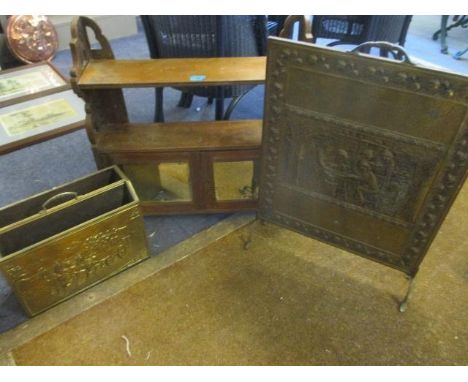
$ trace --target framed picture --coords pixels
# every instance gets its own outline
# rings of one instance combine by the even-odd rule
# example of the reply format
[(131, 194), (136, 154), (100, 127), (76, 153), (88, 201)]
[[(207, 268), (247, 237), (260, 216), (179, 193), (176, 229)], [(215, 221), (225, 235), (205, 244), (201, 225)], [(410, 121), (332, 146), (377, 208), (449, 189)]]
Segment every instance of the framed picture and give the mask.
[(66, 90), (1, 108), (0, 111), (0, 154), (15, 150), (42, 141), (76, 130), (83, 127), (85, 118), (84, 103), (70, 88)]
[(62, 75), (53, 65), (47, 62), (29, 65), (3, 71), (0, 71), (0, 107), (3, 107), (30, 99), (61, 91), (70, 88), (68, 81)]

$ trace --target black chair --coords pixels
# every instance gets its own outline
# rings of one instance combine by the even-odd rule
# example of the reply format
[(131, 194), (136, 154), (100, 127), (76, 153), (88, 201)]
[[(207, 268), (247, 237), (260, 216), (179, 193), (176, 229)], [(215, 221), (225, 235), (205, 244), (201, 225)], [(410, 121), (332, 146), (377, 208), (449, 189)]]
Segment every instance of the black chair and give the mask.
[[(413, 16), (396, 16), (392, 15), (384, 16), (360, 15), (347, 16), (347, 15), (334, 16), (328, 15), (313, 16), (312, 28), (313, 42), (318, 38), (337, 39), (326, 45), (331, 46), (335, 46), (341, 44), (347, 44), (358, 45), (368, 41), (384, 41), (398, 44), (404, 46), (408, 29)], [(388, 56), (389, 51), (381, 50), (380, 53), (383, 56)]]
[[(164, 16), (146, 15), (141, 17), (150, 52), (151, 58), (189, 58), (222, 57), (261, 56), (266, 54), (267, 24), (267, 16)], [(216, 120), (229, 119), (231, 113), (242, 97), (255, 86), (243, 85), (236, 86), (177, 88), (183, 92), (178, 106), (189, 107), (194, 95), (208, 98), (209, 103), (216, 98)], [(156, 88), (155, 122), (164, 122), (163, 105), (163, 88)], [(224, 113), (224, 98), (233, 98), (230, 104)]]

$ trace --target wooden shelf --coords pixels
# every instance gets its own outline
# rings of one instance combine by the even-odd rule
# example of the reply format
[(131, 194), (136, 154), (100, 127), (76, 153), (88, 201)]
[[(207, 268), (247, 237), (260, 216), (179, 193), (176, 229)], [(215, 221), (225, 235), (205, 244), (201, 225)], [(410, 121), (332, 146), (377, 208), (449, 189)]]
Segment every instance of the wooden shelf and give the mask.
[[(193, 121), (162, 123), (129, 123), (121, 88), (195, 87), (249, 85), (265, 84), (266, 72), (266, 57), (236, 57), (115, 60), (109, 43), (98, 26), (92, 19), (80, 17), (72, 25), (72, 35), (71, 48), (74, 59), (72, 86), (84, 97), (90, 118), (86, 119), (87, 132), (90, 139), (98, 168), (103, 168), (113, 164), (121, 166), (133, 182), (137, 193), (139, 192), (144, 214), (174, 214), (231, 212), (256, 209), (263, 120), (209, 121)], [(164, 190), (164, 183), (159, 175), (160, 163), (184, 163), (189, 172), (190, 200), (160, 200), (158, 193)], [(234, 180), (237, 171), (242, 178), (241, 183), (235, 185), (234, 192), (236, 200), (219, 200), (216, 192), (222, 185), (216, 174), (216, 162), (250, 162), (227, 174), (229, 181)], [(100, 43), (99, 49), (90, 49), (88, 34), (91, 30)]]
[(96, 144), (101, 152), (106, 153), (150, 152), (155, 153), (220, 150), (251, 149), (259, 149), (261, 144), (262, 126), (262, 120), (238, 120), (236, 121), (214, 121), (134, 124), (110, 125), (105, 131), (96, 133)]
[(78, 84), (81, 89), (113, 88), (170, 86), (206, 86), (240, 84), (259, 84), (264, 83), (266, 70), (266, 57), (225, 57), (220, 58), (173, 59), (131, 60), (98, 60), (89, 62), (80, 77)]

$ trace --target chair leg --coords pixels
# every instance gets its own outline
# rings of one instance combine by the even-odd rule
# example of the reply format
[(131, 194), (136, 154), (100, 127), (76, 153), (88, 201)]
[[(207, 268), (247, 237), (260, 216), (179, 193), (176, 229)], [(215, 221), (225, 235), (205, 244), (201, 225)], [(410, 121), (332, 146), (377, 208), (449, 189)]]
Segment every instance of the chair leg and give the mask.
[(453, 58), (458, 60), (461, 59), (461, 58), (464, 54), (468, 52), (468, 48), (467, 47), (466, 49), (459, 51), (453, 55)]
[(223, 120), (224, 108), (224, 98), (216, 98), (215, 111), (215, 119), (218, 120)]
[(182, 91), (180, 95), (179, 101), (177, 105), (179, 107), (183, 107), (185, 102), (186, 93)]
[(448, 46), (446, 41), (447, 33), (447, 25), (449, 17), (450, 16), (443, 15), (441, 21), (441, 30), (440, 35), (441, 49), (441, 53), (446, 54), (448, 54)]
[(231, 116), (231, 115), (235, 108), (239, 103), (242, 99), (251, 89), (250, 89), (239, 96), (233, 97), (226, 110), (223, 117), (224, 120), (229, 120)]
[(194, 95), (190, 93), (187, 93), (186, 104), (186, 106), (184, 107), (190, 108), (193, 100)]
[(178, 107), (181, 107), (188, 108), (191, 106), (193, 99), (193, 94), (188, 93), (186, 92), (182, 92), (178, 103)]
[(155, 112), (154, 121), (157, 122), (164, 122), (163, 100), (163, 90), (164, 88), (160, 87), (162, 88), (156, 88), (155, 91)]

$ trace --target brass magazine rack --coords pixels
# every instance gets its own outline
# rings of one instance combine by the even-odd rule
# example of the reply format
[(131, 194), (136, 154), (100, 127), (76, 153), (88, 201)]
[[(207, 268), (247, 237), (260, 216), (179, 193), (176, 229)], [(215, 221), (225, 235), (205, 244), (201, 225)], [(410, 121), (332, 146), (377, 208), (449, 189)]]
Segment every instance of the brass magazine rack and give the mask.
[(114, 166), (0, 209), (0, 269), (7, 278), (24, 310), (31, 316), (35, 315), (116, 274), (145, 259), (149, 256), (143, 219), (140, 209), (139, 202), (131, 184), (118, 168)]

